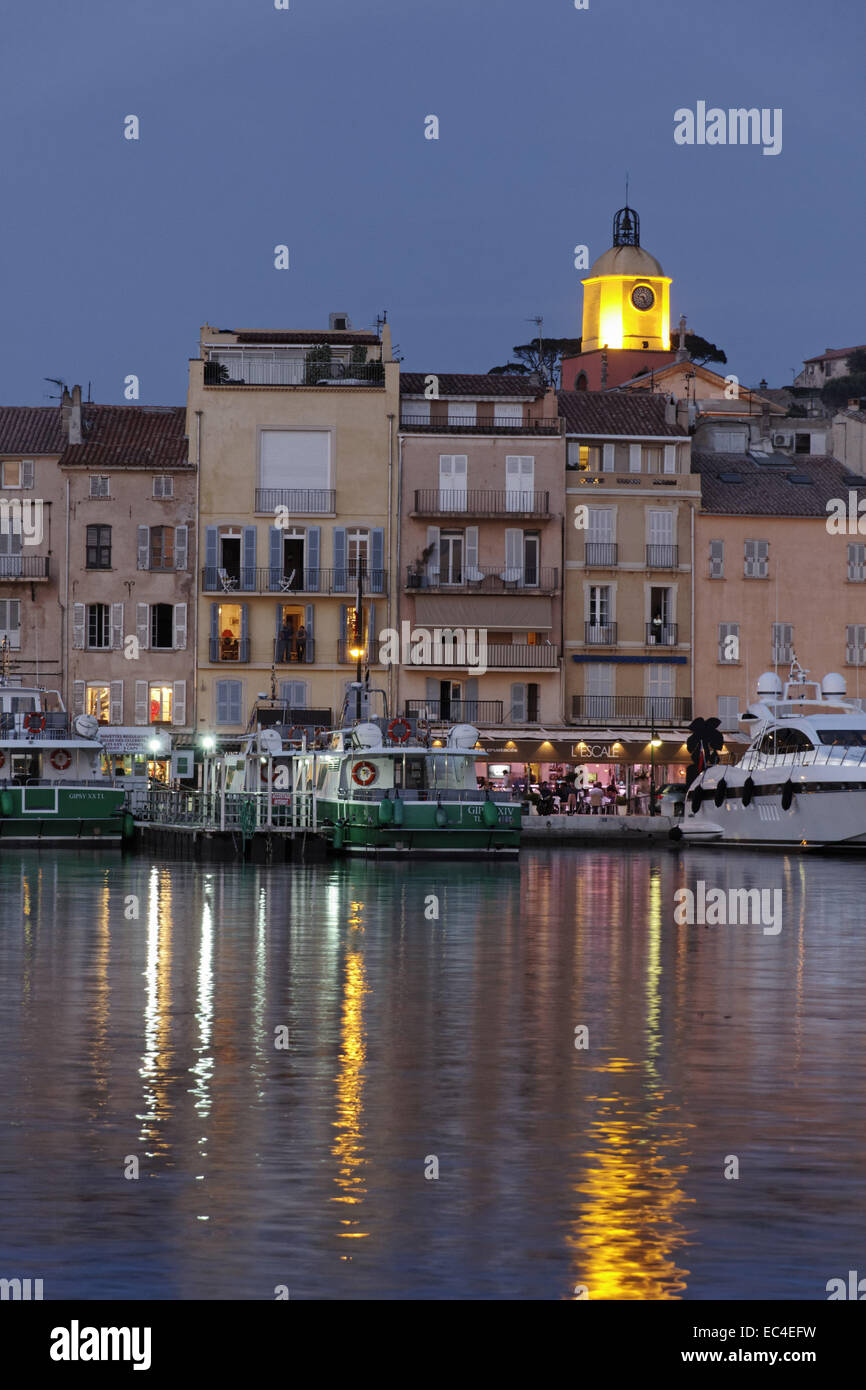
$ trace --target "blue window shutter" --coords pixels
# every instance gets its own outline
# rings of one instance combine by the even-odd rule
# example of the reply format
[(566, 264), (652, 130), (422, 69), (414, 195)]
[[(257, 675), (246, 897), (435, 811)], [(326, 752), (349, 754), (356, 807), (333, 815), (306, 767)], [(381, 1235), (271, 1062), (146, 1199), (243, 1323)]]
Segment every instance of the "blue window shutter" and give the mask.
[(227, 683), (229, 687), (229, 723), (238, 724), (242, 723), (242, 683), (239, 681), (231, 681)]
[(304, 625), (306, 629), (307, 639), (305, 654), (305, 661), (308, 663), (313, 663), (315, 659), (315, 649), (314, 638), (315, 634), (314, 623), (314, 605), (309, 604), (305, 606), (305, 612)]
[(276, 618), (275, 633), (278, 638), (282, 623), (283, 607), (282, 602), (276, 605), (275, 618)]
[(304, 577), (304, 586), (308, 592), (319, 592), (320, 541), (321, 527), (308, 527), (307, 533), (306, 556), (306, 573)]
[(269, 530), (269, 586), (272, 591), (279, 590), (280, 582), (282, 575), (283, 533), (281, 527), (271, 526)]
[(210, 644), (209, 659), (212, 663), (218, 660), (219, 648), (219, 605), (216, 603), (210, 603)]
[(346, 528), (334, 528), (333, 535), (334, 591), (345, 591), (347, 586), (346, 559), (347, 550), (346, 541)]
[(371, 565), (370, 588), (371, 592), (382, 593), (384, 585), (384, 528), (371, 528)]
[(245, 591), (253, 591), (256, 587), (256, 534), (257, 528), (253, 526), (244, 526), (242, 533), (241, 589)]
[(229, 722), (228, 699), (228, 687), (231, 682), (223, 681), (217, 681), (215, 686), (216, 690), (216, 720), (217, 724), (225, 724)]
[(299, 710), (307, 707), (306, 682), (300, 681), (295, 681), (291, 683), (293, 688), (292, 695), (292, 707)]
[(465, 681), (465, 699), (463, 704), (464, 718), (468, 720), (477, 720), (478, 715), (477, 711), (478, 697), (478, 678), (472, 678)]
[(374, 664), (378, 657), (378, 653), (376, 649), (376, 639), (377, 635), (376, 620), (376, 604), (371, 602), (369, 608), (367, 642), (367, 664)]
[(240, 648), (239, 657), (241, 661), (249, 661), (250, 657), (249, 646), (249, 606), (246, 602), (240, 605), (241, 609), (241, 617)]
[(218, 554), (218, 528), (214, 526), (207, 526), (205, 530), (205, 588), (209, 590), (216, 588), (217, 584)]
[(347, 631), (348, 611), (346, 603), (340, 606), (340, 638), (344, 643), (347, 639)]

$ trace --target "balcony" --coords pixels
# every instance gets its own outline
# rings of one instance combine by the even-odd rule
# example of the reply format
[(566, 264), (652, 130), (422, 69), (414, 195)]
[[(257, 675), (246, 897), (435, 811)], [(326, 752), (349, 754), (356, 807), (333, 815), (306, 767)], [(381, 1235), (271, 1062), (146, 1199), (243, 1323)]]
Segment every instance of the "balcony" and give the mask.
[(384, 365), (379, 361), (359, 363), (326, 358), (278, 359), (250, 350), (230, 350), (226, 349), (204, 363), (204, 386), (216, 388), (246, 386), (319, 387), (330, 386), (371, 388), (385, 386)]
[(278, 638), (273, 641), (272, 657), (274, 664), (278, 666), (297, 666), (315, 663), (316, 642), (314, 637), (299, 638), (294, 635), (289, 641), (284, 643)]
[(551, 644), (492, 644), (488, 642), (486, 661), (489, 669), (557, 669), (559, 662), (559, 648)]
[(494, 416), (479, 417), (475, 415), (437, 419), (432, 419), (426, 414), (412, 414), (410, 405), (401, 414), (400, 429), (415, 432), (461, 435), (471, 434), (522, 435), (559, 435), (561, 431), (560, 420), (554, 416), (524, 420), (499, 419)]
[(491, 566), (478, 566), (457, 571), (457, 577), (451, 578), (434, 569), (421, 569), (411, 565), (407, 572), (406, 588), (412, 590), (456, 592), (474, 594), (498, 594), (520, 592), (543, 593), (549, 594), (558, 590), (558, 569), (554, 567), (506, 567), (504, 563)]
[(278, 507), (286, 508), (292, 516), (335, 515), (335, 500), (336, 494), (334, 489), (309, 489), (257, 488), (255, 492), (255, 514), (274, 514)]
[(229, 664), (246, 663), (250, 662), (250, 638), (235, 639), (221, 638), (209, 638), (209, 660), (213, 663)]
[(585, 644), (595, 646), (608, 646), (615, 645), (617, 641), (617, 622), (607, 623), (585, 622)]
[(338, 640), (337, 647), (337, 664), (355, 667), (357, 663), (357, 657), (352, 655), (352, 651), (357, 649), (357, 644), (362, 647), (364, 654), (361, 659), (362, 668), (380, 664), (378, 643), (374, 641), (372, 651), (369, 644), (365, 641), (361, 641), (359, 645), (353, 637)]
[[(357, 571), (349, 566), (338, 569), (307, 569), (285, 572), (282, 568), (260, 567), (244, 567), (231, 570), (207, 566), (201, 572), (202, 593), (240, 595), (248, 594), (355, 594), (357, 586)], [(364, 570), (361, 575), (364, 595), (385, 593), (386, 588), (386, 573), (385, 569)]]
[(519, 491), (478, 489), (454, 490), (436, 488), (416, 490), (413, 515), (420, 516), (455, 516), (485, 518), (546, 518), (550, 517), (549, 491)]
[(587, 568), (612, 568), (618, 564), (618, 545), (614, 543), (600, 543), (587, 541), (585, 547), (585, 564)]
[(610, 724), (617, 726), (628, 724), (650, 727), (654, 723), (658, 725), (684, 725), (692, 720), (692, 701), (689, 697), (666, 696), (649, 697), (624, 695), (574, 695), (572, 699), (572, 721), (581, 723)]
[(665, 544), (661, 545), (646, 545), (646, 567), (652, 569), (676, 569), (679, 563), (678, 556), (678, 546)]
[(678, 641), (678, 625), (667, 623), (658, 624), (651, 622), (646, 624), (646, 644), (651, 645), (676, 646)]
[(47, 581), (49, 577), (49, 557), (38, 555), (19, 555), (0, 556), (0, 582), (14, 582)]
[(501, 724), (503, 720), (503, 702), (499, 700), (474, 700), (456, 699), (444, 701), (436, 700), (413, 699), (405, 701), (405, 714), (407, 718), (422, 718), (432, 723), (441, 722), (468, 722), (474, 724)]

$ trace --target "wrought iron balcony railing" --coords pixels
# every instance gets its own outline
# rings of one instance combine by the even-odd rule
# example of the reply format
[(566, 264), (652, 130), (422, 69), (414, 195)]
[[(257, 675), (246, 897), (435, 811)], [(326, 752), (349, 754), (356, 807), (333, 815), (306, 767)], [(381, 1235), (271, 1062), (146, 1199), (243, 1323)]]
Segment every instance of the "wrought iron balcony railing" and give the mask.
[(459, 590), (463, 592), (485, 594), (500, 594), (517, 590), (550, 593), (559, 589), (557, 567), (517, 566), (509, 567), (501, 563), (493, 566), (462, 566), (445, 570), (429, 566), (410, 566), (407, 572), (407, 588), (429, 590)]
[(531, 419), (503, 419), (492, 416), (480, 416), (470, 415), (437, 419), (425, 414), (413, 413), (411, 403), (407, 402), (401, 413), (401, 429), (412, 432), (451, 434), (557, 435), (561, 434), (561, 422), (556, 416)]
[(572, 720), (576, 722), (619, 725), (630, 724), (650, 727), (654, 723), (658, 725), (684, 725), (692, 720), (692, 700), (688, 697), (669, 696), (593, 695), (573, 695), (572, 700)]
[(336, 491), (331, 489), (256, 488), (255, 493), (255, 510), (257, 514), (275, 513), (278, 507), (287, 509), (291, 516), (327, 515), (335, 513), (335, 503)]
[(468, 699), (438, 700), (413, 699), (405, 701), (405, 715), (409, 717), (425, 719), (429, 722), (467, 722), (477, 724), (501, 724), (503, 720), (504, 701)]
[(41, 555), (29, 555), (19, 554), (0, 556), (0, 580), (4, 581), (25, 580), (43, 580), (49, 578), (49, 557)]
[(617, 622), (598, 623), (590, 621), (585, 623), (585, 644), (595, 646), (599, 645), (606, 646), (615, 645), (617, 641)]
[[(286, 571), (283, 567), (239, 567), (227, 569), (212, 566), (203, 568), (201, 574), (202, 592), (242, 596), (249, 593), (298, 594), (354, 594), (357, 586), (357, 570), (349, 565), (338, 569), (300, 568)], [(377, 594), (385, 592), (387, 572), (383, 569), (363, 569), (361, 573), (363, 594)]]
[(648, 645), (676, 646), (678, 640), (678, 624), (665, 623), (657, 624), (649, 621), (646, 625), (646, 641)]
[(585, 563), (587, 567), (615, 567), (618, 562), (618, 545), (614, 543), (603, 543), (586, 541), (585, 550)]
[(550, 516), (549, 492), (531, 490), (523, 491), (509, 490), (432, 488), (415, 490), (414, 513), (420, 516), (511, 517), (526, 517), (545, 518)]
[(678, 568), (678, 545), (662, 544), (652, 544), (646, 546), (646, 562), (647, 568), (664, 569)]

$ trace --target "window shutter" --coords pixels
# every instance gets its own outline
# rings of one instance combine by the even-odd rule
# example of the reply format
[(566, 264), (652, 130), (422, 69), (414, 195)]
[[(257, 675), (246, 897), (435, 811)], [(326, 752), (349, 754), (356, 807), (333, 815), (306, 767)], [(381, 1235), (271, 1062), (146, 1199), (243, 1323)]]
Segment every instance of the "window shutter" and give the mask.
[(863, 582), (866, 578), (866, 544), (848, 544), (848, 576), (849, 581)]
[(505, 560), (506, 580), (510, 582), (522, 582), (522, 553), (523, 533), (521, 529), (509, 529), (505, 530)]
[(345, 591), (347, 586), (346, 561), (346, 528), (336, 526), (333, 530), (333, 544), (334, 590), (338, 592)]
[(527, 687), (525, 683), (513, 683), (511, 687), (511, 718), (516, 722), (525, 722), (527, 717), (526, 709), (527, 701)]
[(150, 565), (150, 528), (147, 526), (138, 526), (137, 531), (137, 568), (140, 570), (147, 570)]
[(148, 694), (148, 681), (137, 680), (135, 683), (135, 710), (134, 717), (136, 725), (145, 725), (149, 723)]
[(123, 639), (124, 635), (123, 630), (124, 623), (123, 619), (124, 609), (123, 603), (113, 603), (111, 606), (111, 648), (115, 650), (119, 650), (123, 648)]
[(321, 528), (317, 526), (307, 528), (306, 549), (306, 573), (304, 577), (304, 585), (308, 592), (317, 592), (319, 588), (320, 542)]
[(305, 659), (307, 663), (313, 663), (315, 654), (314, 651), (314, 605), (310, 604), (305, 606), (305, 620), (304, 625), (306, 629), (307, 639), (305, 655)]
[(425, 679), (425, 699), (428, 705), (426, 718), (431, 719), (435, 719), (439, 717), (440, 709), (440, 681), (432, 676)]
[(739, 624), (735, 623), (720, 623), (718, 626), (718, 658), (719, 662), (729, 664), (735, 659), (726, 655), (725, 650), (726, 639), (731, 636), (737, 636), (739, 632)]
[(85, 682), (80, 680), (73, 681), (73, 716), (83, 715), (84, 711), (85, 687)]
[(427, 533), (426, 548), (433, 547), (427, 562), (427, 572), (428, 582), (433, 585), (438, 584), (440, 572), (440, 558), (439, 554), (440, 534), (440, 527), (428, 526)]
[(664, 445), (664, 458), (663, 469), (665, 474), (671, 474), (676, 472), (676, 445)]
[(229, 721), (229, 702), (228, 687), (231, 682), (223, 681), (218, 681), (215, 683), (216, 695), (216, 724), (227, 724)]
[(242, 534), (241, 589), (245, 591), (254, 591), (256, 587), (256, 542), (257, 528), (253, 526), (243, 526)]
[(602, 471), (607, 472), (613, 472), (615, 468), (615, 447), (613, 443), (605, 443), (603, 446), (603, 451)]
[(149, 646), (149, 605), (145, 603), (136, 603), (136, 626), (137, 638), (140, 650), (146, 650)]
[(22, 489), (32, 489), (34, 486), (34, 462), (31, 460), (24, 460), (21, 464), (21, 485)]
[(465, 556), (466, 576), (470, 581), (478, 577), (478, 542), (479, 530), (478, 526), (466, 527), (465, 536)]
[(866, 665), (866, 625), (847, 625), (846, 630), (846, 662), (853, 665)]
[(164, 480), (162, 475), (155, 475), (153, 479), (153, 497), (159, 499), (163, 498), (164, 494), (163, 486)]
[(464, 684), (464, 698), (462, 703), (463, 719), (475, 722), (478, 717), (478, 678), (468, 678)]
[(187, 643), (187, 603), (175, 605), (173, 611), (174, 630), (173, 635), (173, 646), (175, 650), (185, 650)]
[(378, 652), (376, 648), (376, 638), (377, 634), (376, 621), (377, 617), (376, 612), (376, 604), (371, 602), (369, 606), (367, 635), (366, 637), (367, 659), (367, 665), (378, 663)]
[(206, 526), (205, 531), (205, 589), (210, 590), (214, 589), (217, 584), (218, 554), (218, 528), (214, 526)]
[(85, 631), (86, 611), (84, 603), (73, 603), (73, 649), (84, 649), (85, 645)]
[(292, 707), (296, 709), (305, 709), (308, 705), (308, 683), (303, 681), (294, 681), (290, 683), (292, 688), (291, 703)]
[(186, 721), (186, 681), (182, 680), (173, 682), (172, 717), (172, 724), (180, 726), (184, 725)]
[(711, 540), (709, 554), (710, 572), (709, 577), (713, 579), (719, 579), (724, 577), (724, 540)]
[(384, 528), (371, 528), (371, 562), (370, 591), (376, 593), (383, 592), (384, 566)]
[(275, 634), (278, 639), (279, 634), (282, 623), (283, 607), (282, 603), (277, 603), (275, 611)]
[(339, 628), (340, 639), (344, 644), (347, 640), (348, 607), (345, 603), (340, 606), (340, 630)]
[(629, 472), (638, 474), (641, 470), (641, 448), (640, 444), (629, 444)]
[(229, 689), (229, 705), (228, 709), (229, 717), (229, 722), (233, 724), (238, 724), (242, 723), (242, 683), (239, 681), (228, 681)]
[(279, 591), (282, 574), (283, 534), (282, 527), (272, 526), (269, 529), (269, 586), (272, 591)]
[(240, 642), (239, 661), (246, 662), (250, 661), (249, 638), (249, 606), (246, 602), (240, 605), (241, 611), (241, 623)]
[(769, 542), (764, 540), (757, 541), (757, 552), (758, 574), (761, 578), (768, 576), (768, 562)]
[(188, 565), (188, 527), (185, 525), (175, 527), (175, 543), (174, 548), (175, 570), (186, 570)]
[(123, 722), (123, 689), (124, 681), (110, 681), (110, 705), (109, 722), (114, 725), (121, 725)]

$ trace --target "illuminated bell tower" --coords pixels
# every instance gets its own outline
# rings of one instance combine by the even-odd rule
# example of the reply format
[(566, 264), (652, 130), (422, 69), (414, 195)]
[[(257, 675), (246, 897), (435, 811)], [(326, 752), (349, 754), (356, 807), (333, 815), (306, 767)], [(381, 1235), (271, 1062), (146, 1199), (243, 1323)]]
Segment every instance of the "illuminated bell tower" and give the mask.
[(666, 352), (670, 350), (669, 326), (670, 322), (669, 291), (671, 279), (665, 276), (659, 262), (640, 246), (640, 224), (638, 214), (626, 205), (615, 214), (613, 225), (613, 244), (593, 265), (583, 282), (584, 290), (582, 336), (582, 353), (603, 349)]

